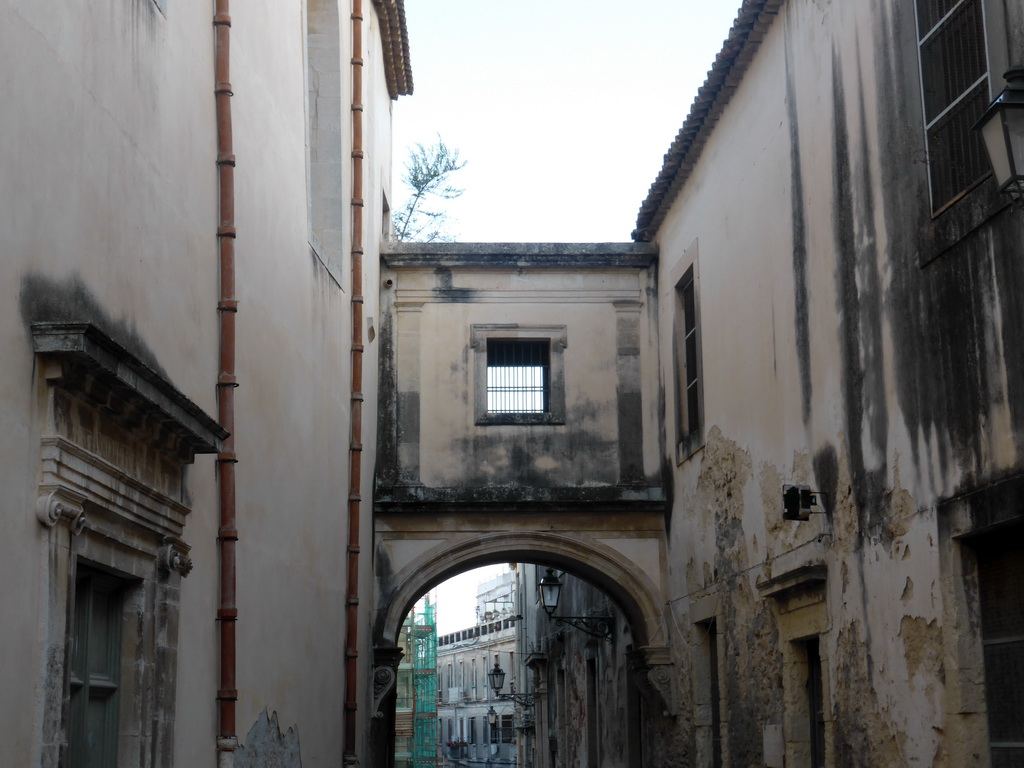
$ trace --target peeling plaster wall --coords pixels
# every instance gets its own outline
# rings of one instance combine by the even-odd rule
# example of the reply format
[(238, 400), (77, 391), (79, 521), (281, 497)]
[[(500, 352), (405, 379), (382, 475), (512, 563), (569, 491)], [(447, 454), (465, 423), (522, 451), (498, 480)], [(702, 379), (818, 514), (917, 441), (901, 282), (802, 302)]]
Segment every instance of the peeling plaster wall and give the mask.
[(290, 728), (283, 734), (280, 729), (276, 712), (270, 715), (264, 709), (250, 728), (244, 739), (242, 747), (234, 753), (234, 768), (301, 768), (302, 763), (298, 732), (294, 728)]
[[(665, 455), (673, 478), (670, 538), (670, 602), (678, 636), (691, 639), (675, 648), (681, 718), (698, 711), (700, 621), (715, 619), (719, 635), (723, 752), (726, 765), (762, 765), (770, 756), (773, 727), (781, 725), (787, 766), (809, 760), (797, 684), (805, 638), (819, 636), (825, 689), (828, 764), (842, 768), (867, 765), (949, 766), (988, 765), (978, 651), (960, 636), (979, 637), (968, 564), (965, 582), (955, 575), (973, 555), (951, 535), (970, 531), (945, 522), (945, 501), (1020, 475), (1024, 374), (1015, 351), (1024, 330), (1021, 302), (1024, 220), (1019, 211), (999, 210), (973, 232), (950, 235), (949, 224), (983, 209), (992, 192), (984, 186), (935, 223), (929, 208), (912, 4), (879, 1), (850, 3), (791, 0), (783, 6), (656, 236), (660, 249), (660, 325), (672, 328), (672, 291), (685, 254), (699, 253), (705, 446), (687, 459)], [(782, 521), (782, 484), (801, 483), (828, 494), (808, 522)], [(696, 746), (685, 737), (659, 765), (704, 765), (687, 756)], [(674, 392), (671, 339), (661, 336), (664, 392)], [(1011, 518), (1020, 508), (971, 513), (975, 520)], [(674, 424), (674, 397), (666, 396), (666, 423)], [(797, 575), (820, 565), (825, 577)], [(989, 3), (990, 19), (999, 19), (1000, 4)], [(1006, 45), (997, 28), (990, 44)]]

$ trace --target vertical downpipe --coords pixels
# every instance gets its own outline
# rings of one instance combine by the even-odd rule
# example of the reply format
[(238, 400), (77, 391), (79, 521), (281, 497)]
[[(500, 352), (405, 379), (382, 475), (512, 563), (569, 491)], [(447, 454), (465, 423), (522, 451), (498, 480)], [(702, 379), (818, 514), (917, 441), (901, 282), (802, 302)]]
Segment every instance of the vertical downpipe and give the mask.
[(358, 763), (356, 752), (358, 697), (359, 573), (361, 496), (361, 443), (363, 356), (363, 297), (362, 290), (363, 268), (363, 96), (363, 27), (362, 0), (352, 0), (352, 161), (351, 242), (352, 368), (351, 391), (350, 479), (348, 501), (348, 540), (347, 545), (346, 658), (344, 762), (349, 765)]
[(219, 422), (229, 433), (218, 456), (220, 517), (218, 535), (220, 562), (219, 602), (217, 616), (220, 632), (220, 670), (217, 690), (218, 710), (218, 732), (216, 744), (219, 768), (230, 768), (237, 747), (236, 718), (237, 687), (236, 682), (236, 545), (237, 541), (236, 514), (234, 394), (237, 383), (235, 373), (235, 337), (237, 306), (235, 291), (234, 155), (233, 151), (230, 72), (230, 20), (228, 0), (216, 0), (214, 21), (215, 33), (215, 88), (218, 150), (217, 161), (219, 188), (218, 231), (220, 293), (218, 308), (220, 323), (220, 355), (217, 385)]

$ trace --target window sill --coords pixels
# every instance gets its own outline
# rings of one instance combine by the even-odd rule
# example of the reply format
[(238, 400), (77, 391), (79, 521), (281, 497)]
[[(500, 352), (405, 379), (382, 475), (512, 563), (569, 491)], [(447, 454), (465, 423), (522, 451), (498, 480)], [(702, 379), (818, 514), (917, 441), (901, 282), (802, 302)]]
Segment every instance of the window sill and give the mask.
[(506, 425), (564, 425), (565, 421), (562, 415), (551, 413), (541, 414), (483, 414), (477, 417), (476, 426)]
[(991, 172), (974, 187), (933, 215), (926, 225), (922, 234), (920, 253), (920, 267), (924, 267), (950, 250), (995, 216), (1010, 206), (1010, 200), (996, 191)]
[(692, 458), (703, 450), (706, 444), (702, 434), (699, 440), (697, 439), (677, 443), (677, 447), (676, 451), (677, 457), (677, 467), (681, 465)]

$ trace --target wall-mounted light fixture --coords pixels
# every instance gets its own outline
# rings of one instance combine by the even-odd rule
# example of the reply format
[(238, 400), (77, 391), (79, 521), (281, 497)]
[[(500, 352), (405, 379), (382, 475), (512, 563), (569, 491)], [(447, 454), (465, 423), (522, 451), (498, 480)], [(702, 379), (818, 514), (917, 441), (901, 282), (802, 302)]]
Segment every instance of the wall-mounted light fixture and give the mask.
[(611, 641), (612, 627), (611, 629), (612, 617), (597, 616), (592, 617), (554, 616), (554, 612), (557, 608), (561, 592), (562, 584), (554, 573), (553, 569), (548, 568), (546, 574), (540, 581), (538, 585), (541, 603), (547, 615), (558, 623), (572, 626), (593, 636)]
[(805, 521), (809, 519), (812, 507), (819, 506), (818, 497), (827, 497), (824, 492), (811, 490), (809, 486), (803, 485), (783, 485), (783, 519)]
[[(534, 698), (532, 694), (528, 693), (516, 693), (514, 681), (510, 686), (511, 692), (507, 694), (501, 693), (506, 674), (504, 670), (500, 667), (496, 660), (493, 669), (487, 673), (488, 681), (495, 694), (499, 699), (510, 700), (525, 707), (534, 707)], [(488, 721), (493, 723), (491, 719), (492, 712), (496, 718), (497, 714), (491, 706), (491, 710), (487, 713)]]
[(1008, 85), (991, 104), (973, 128), (982, 132), (999, 191), (1009, 194), (1014, 201), (1024, 202), (1024, 67), (1013, 67), (1003, 75)]

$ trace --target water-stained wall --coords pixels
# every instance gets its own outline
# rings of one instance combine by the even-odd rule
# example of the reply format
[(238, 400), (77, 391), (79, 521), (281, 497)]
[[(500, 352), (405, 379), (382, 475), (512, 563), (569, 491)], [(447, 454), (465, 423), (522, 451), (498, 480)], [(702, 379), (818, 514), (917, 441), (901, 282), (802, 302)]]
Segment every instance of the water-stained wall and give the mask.
[[(1016, 495), (987, 489), (1016, 487), (1024, 473), (1023, 370), (1016, 349), (1023, 335), (1024, 216), (986, 180), (937, 215), (932, 213), (922, 115), (913, 3), (793, 0), (747, 3), (757, 33), (727, 48), (718, 65), (733, 67), (727, 102), (681, 169), (675, 196), (664, 199), (661, 223), (645, 234), (661, 248), (658, 293), (666, 425), (676, 424), (672, 298), (681, 273), (694, 263), (699, 272), (703, 394), (703, 447), (684, 456), (667, 439), (664, 462), (673, 479), (668, 599), (680, 633), (675, 680), (681, 697), (678, 759), (658, 764), (709, 765), (708, 628), (715, 632), (723, 759), (732, 765), (810, 765), (806, 685), (809, 665), (820, 658), (826, 756), (830, 766), (989, 764), (973, 535), (1021, 515)], [(1021, 54), (1013, 4), (986, 2), (992, 97), (1004, 86), (998, 64)], [(803, 484), (820, 493), (808, 520), (783, 520), (783, 485)]]
[[(653, 316), (650, 286), (653, 249), (645, 245), (398, 245), (386, 248), (382, 292), (386, 312), (382, 332), (382, 399), (377, 504), (432, 502), (629, 502), (661, 500), (660, 461), (658, 457)], [(540, 339), (551, 349), (551, 391), (548, 412), (493, 422), (483, 401), (488, 337)]]

